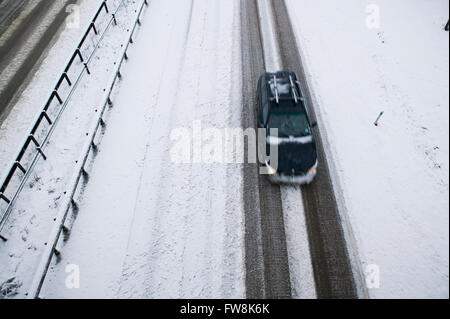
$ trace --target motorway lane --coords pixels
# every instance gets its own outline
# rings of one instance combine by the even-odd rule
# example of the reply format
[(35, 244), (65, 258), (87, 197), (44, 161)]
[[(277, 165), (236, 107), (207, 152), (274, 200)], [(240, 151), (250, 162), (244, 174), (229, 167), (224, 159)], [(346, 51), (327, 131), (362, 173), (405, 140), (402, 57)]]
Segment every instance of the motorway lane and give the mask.
[(0, 0), (0, 38), (9, 26), (12, 21), (17, 17), (24, 6), (28, 4), (30, 0)]
[[(283, 215), (280, 186), (271, 184), (266, 177), (259, 174), (259, 165), (245, 163), (243, 183), (244, 195), (245, 229), (246, 257), (246, 280), (247, 298), (251, 299), (258, 298), (274, 299), (279, 298), (291, 298), (292, 294), (289, 267), (284, 220)], [(242, 41), (243, 103), (242, 124), (244, 129), (251, 128), (257, 128), (256, 121), (256, 104), (255, 97), (258, 79), (265, 71), (265, 65), (258, 9), (256, 0), (241, 1), (241, 15)]]
[[(245, 238), (246, 246), (247, 298), (291, 298), (290, 277), (280, 187), (270, 184), (265, 177), (259, 175), (257, 165), (244, 164), (244, 200), (246, 231)], [(357, 298), (358, 294), (332, 183), (320, 131), (316, 129), (316, 135), (320, 167), (317, 178), (311, 185), (303, 186), (302, 189), (316, 289), (318, 298)], [(258, 18), (258, 9), (257, 0), (241, 1), (241, 17), (243, 76), (243, 107), (242, 122), (243, 128), (255, 127), (256, 119), (255, 112), (256, 106), (254, 97), (259, 76), (266, 70), (260, 22)], [(296, 71), (304, 86), (313, 117), (315, 118), (314, 106), (308, 88), (299, 52), (290, 20), (284, 1), (272, 0), (275, 22), (276, 36), (281, 53), (282, 68)]]
[[(2, 25), (7, 23), (6, 28), (1, 28), (0, 35), (2, 39), (2, 44), (0, 47), (0, 75), (5, 69), (18, 53), (27, 57), (16, 68), (14, 74), (5, 86), (0, 87), (0, 125), (7, 114), (13, 107), (14, 102), (20, 94), (31, 77), (43, 54), (51, 43), (68, 14), (65, 9), (66, 5), (76, 3), (78, 0), (63, 0), (65, 4), (62, 8), (55, 16), (51, 17), (52, 21), (43, 34), (37, 35), (34, 32), (44, 19), (52, 7), (53, 1), (29, 0), (3, 0), (0, 4), (0, 14)], [(25, 10), (27, 5), (32, 5), (31, 1), (38, 1), (28, 15), (23, 19), (15, 30), (6, 38), (4, 38), (7, 29), (19, 14), (21, 10)], [(35, 44), (29, 51), (25, 51), (25, 45), (32, 37)]]
[[(323, 138), (319, 128), (315, 128), (315, 134), (320, 166), (315, 180), (312, 184), (303, 186), (301, 191), (303, 196), (315, 280), (318, 299), (341, 298), (358, 298), (358, 294), (343, 228), (329, 169), (325, 152)], [(284, 69), (295, 70), (299, 76), (302, 83), (313, 118), (316, 119), (315, 106), (311, 97), (295, 36), (286, 6), (285, 1), (272, 0), (275, 17), (275, 21), (282, 61)]]

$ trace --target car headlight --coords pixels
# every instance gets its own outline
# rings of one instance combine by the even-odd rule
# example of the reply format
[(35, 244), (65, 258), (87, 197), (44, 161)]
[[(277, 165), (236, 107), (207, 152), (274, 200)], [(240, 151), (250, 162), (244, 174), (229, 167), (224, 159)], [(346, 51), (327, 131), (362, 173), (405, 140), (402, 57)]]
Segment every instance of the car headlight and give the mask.
[(318, 162), (316, 162), (316, 163), (308, 172), (308, 174), (312, 175), (316, 175), (317, 173)]
[(273, 168), (269, 165), (267, 161), (266, 160), (266, 165), (268, 169), (268, 174), (271, 175), (275, 175), (277, 174), (277, 170)]

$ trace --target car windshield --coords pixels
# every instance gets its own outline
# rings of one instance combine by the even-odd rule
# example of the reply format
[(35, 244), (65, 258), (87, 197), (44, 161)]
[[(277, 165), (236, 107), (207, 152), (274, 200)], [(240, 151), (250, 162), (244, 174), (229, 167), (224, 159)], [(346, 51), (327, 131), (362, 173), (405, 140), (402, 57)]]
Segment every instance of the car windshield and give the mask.
[[(279, 114), (275, 113), (270, 116), (268, 127), (272, 129), (278, 128), (278, 137), (302, 137), (311, 135), (311, 129), (307, 117), (305, 113)], [(271, 134), (273, 136), (271, 131), (270, 135)]]

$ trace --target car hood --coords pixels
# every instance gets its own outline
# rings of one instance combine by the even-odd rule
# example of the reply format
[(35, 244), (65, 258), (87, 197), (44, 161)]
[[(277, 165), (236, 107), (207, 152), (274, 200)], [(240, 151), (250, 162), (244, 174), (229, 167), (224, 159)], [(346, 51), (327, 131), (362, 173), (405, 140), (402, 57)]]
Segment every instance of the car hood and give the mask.
[(307, 173), (317, 162), (317, 152), (315, 142), (311, 136), (306, 138), (294, 138), (286, 139), (268, 138), (267, 143), (267, 147), (269, 148), (271, 144), (278, 144), (278, 172), (287, 175), (302, 175)]

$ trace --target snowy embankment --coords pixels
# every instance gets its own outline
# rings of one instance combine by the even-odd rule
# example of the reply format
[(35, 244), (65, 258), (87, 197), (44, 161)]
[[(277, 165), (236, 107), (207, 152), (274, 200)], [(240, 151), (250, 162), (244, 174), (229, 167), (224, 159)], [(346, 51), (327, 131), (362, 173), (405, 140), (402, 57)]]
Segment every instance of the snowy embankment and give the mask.
[[(334, 181), (341, 194), (341, 206), (346, 208), (364, 267), (378, 265), (380, 272), (379, 288), (370, 289), (370, 296), (376, 298), (404, 298), (429, 297), (448, 298), (449, 294), (449, 119), (449, 34), (442, 30), (448, 18), (448, 1), (386, 1), (322, 1), (288, 0), (288, 5), (304, 60), (308, 70), (311, 88), (314, 93), (322, 128), (327, 132), (329, 153), (334, 163)], [(378, 127), (373, 124), (380, 112), (384, 112)]]
[[(38, 162), (20, 195), (2, 232), (9, 240), (0, 244), (0, 297), (23, 297), (29, 287), (32, 277), (40, 259), (40, 255), (54, 222), (65, 187), (74, 171), (81, 147), (85, 142), (86, 134), (96, 110), (99, 106), (103, 87), (110, 76), (123, 42), (127, 37), (127, 31), (136, 15), (135, 11), (139, 4), (135, 1), (126, 0), (117, 14), (118, 25), (108, 31), (89, 66), (92, 75), (85, 74), (58, 123), (46, 150), (47, 160)], [(1, 176), (21, 146), (30, 128), (49, 96), (66, 64), (102, 2), (101, 0), (91, 1), (84, 0), (79, 2), (80, 23), (78, 28), (70, 28), (66, 25), (32, 80), (0, 129), (0, 148)], [(83, 47), (89, 54), (99, 39), (92, 33)], [(110, 17), (102, 13), (98, 21), (97, 28), (99, 32), (103, 31)], [(123, 0), (108, 0), (109, 12), (114, 12)], [(60, 93), (65, 97), (68, 93), (67, 87)], [(78, 60), (74, 68), (80, 67)]]
[[(43, 295), (47, 297), (84, 298), (105, 297), (136, 298), (178, 298), (245, 297), (244, 236), (242, 197), (242, 170), (240, 165), (206, 164), (176, 164), (171, 157), (172, 133), (185, 127), (192, 135), (193, 121), (200, 121), (204, 129), (215, 128), (239, 127), (241, 110), (239, 77), (240, 65), (238, 1), (180, 1), (174, 11), (172, 1), (152, 0), (145, 12), (142, 25), (129, 52), (130, 58), (123, 68), (123, 78), (113, 96), (114, 105), (106, 120), (107, 126), (84, 193), (70, 239), (62, 249), (64, 259), (50, 271), (43, 289)], [(65, 284), (68, 264), (78, 265), (80, 270), (80, 289), (68, 289)]]

